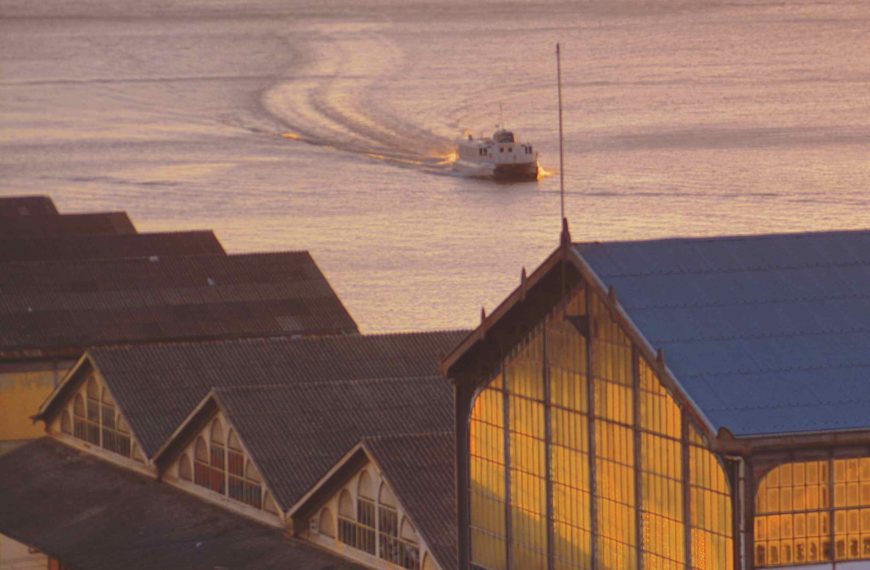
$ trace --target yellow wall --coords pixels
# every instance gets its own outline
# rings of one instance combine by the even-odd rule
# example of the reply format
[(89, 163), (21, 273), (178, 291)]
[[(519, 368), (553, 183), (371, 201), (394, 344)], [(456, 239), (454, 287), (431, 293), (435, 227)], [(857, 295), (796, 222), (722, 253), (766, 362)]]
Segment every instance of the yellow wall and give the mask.
[(0, 567), (4, 570), (30, 570), (47, 568), (48, 560), (44, 554), (29, 549), (26, 545), (19, 543), (4, 535), (0, 534)]
[(56, 385), (62, 378), (71, 362), (55, 363), (51, 362), (19, 364), (5, 364), (0, 370), (0, 452), (9, 449), (13, 442), (36, 438), (43, 434), (44, 428), (41, 423), (36, 424), (30, 419), (37, 411)]

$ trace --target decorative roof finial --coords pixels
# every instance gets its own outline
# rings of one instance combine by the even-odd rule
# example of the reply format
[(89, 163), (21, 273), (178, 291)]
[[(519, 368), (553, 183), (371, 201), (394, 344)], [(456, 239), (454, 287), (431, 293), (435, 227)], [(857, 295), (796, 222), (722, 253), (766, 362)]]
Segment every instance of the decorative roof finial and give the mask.
[(572, 242), (569, 227), (567, 216), (562, 219), (562, 230), (560, 238), (560, 244), (564, 247), (570, 246)]
[(525, 299), (527, 291), (527, 276), (526, 269), (523, 265), (521, 272), (521, 299)]

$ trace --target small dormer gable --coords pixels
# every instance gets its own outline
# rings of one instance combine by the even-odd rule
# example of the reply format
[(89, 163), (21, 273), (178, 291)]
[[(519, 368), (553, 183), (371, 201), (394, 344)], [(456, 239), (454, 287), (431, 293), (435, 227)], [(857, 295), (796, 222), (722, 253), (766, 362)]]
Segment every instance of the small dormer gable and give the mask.
[(283, 516), (252, 457), (242, 442), (237, 431), (222, 410), (216, 409), (207, 417), (189, 420), (186, 425), (198, 425), (198, 430), (179, 434), (185, 440), (176, 456), (168, 461), (162, 475), (166, 481), (198, 496), (238, 512), (277, 526), (282, 524)]
[(54, 437), (108, 459), (131, 466), (144, 467), (147, 463), (141, 447), (111, 392), (110, 388), (97, 371), (85, 358), (74, 370), (65, 383), (63, 392), (58, 394), (64, 399), (52, 403), (52, 413), (41, 418), (45, 420), (47, 432)]
[(294, 518), (303, 522), (299, 533), (301, 537), (372, 568), (385, 569), (431, 570), (440, 568), (407, 512), (400, 503), (394, 491), (376, 464), (368, 459), (338, 488), (334, 488), (318, 506), (304, 506), (294, 514)]

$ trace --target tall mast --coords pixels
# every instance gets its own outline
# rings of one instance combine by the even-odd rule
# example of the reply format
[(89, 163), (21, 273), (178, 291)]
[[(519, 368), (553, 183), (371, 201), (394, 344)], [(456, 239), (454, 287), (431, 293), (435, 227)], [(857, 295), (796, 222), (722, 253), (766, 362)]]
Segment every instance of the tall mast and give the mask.
[(558, 42), (556, 46), (557, 66), (558, 105), (559, 123), (559, 153), (560, 165), (559, 169), (560, 177), (560, 194), (561, 220), (565, 219), (564, 175), (563, 137), (562, 93), (560, 51), (560, 45)]

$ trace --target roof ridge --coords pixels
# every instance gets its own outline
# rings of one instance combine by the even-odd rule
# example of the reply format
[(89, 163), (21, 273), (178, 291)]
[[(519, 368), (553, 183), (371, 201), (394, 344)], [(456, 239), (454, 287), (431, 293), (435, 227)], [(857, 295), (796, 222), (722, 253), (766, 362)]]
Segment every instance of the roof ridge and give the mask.
[(443, 436), (441, 435), (455, 436), (455, 432), (447, 430), (440, 430), (436, 431), (431, 431), (417, 432), (398, 434), (370, 435), (365, 435), (360, 438), (360, 442), (373, 441), (377, 441), (404, 438), (411, 438), (433, 436)]
[(439, 329), (435, 330), (375, 333), (367, 333), (308, 335), (288, 332), (286, 336), (257, 336), (225, 338), (164, 340), (156, 342), (138, 343), (123, 343), (102, 345), (89, 348), (89, 351), (98, 351), (107, 352), (135, 348), (147, 348), (167, 346), (183, 346), (205, 344), (235, 343), (244, 344), (289, 343), (303, 343), (346, 340), (350, 339), (391, 338), (441, 334), (468, 333), (471, 329), (456, 328), (458, 329)]
[(434, 373), (426, 375), (404, 376), (380, 377), (354, 378), (338, 379), (314, 382), (308, 382), (296, 384), (281, 384), (277, 383), (250, 385), (228, 386), (216, 386), (211, 389), (215, 393), (222, 393), (243, 392), (263, 390), (288, 391), (307, 389), (311, 387), (318, 387), (345, 384), (358, 384), (404, 382), (423, 379), (442, 379), (441, 375)]
[(674, 236), (648, 239), (601, 241), (597, 240), (593, 241), (573, 242), (574, 247), (580, 246), (651, 243), (660, 242), (718, 242), (733, 241), (766, 240), (782, 238), (817, 238), (823, 236), (838, 236), (866, 234), (870, 237), (870, 228), (863, 229), (828, 230), (820, 231), (803, 231), (757, 234), (737, 234), (722, 236)]

